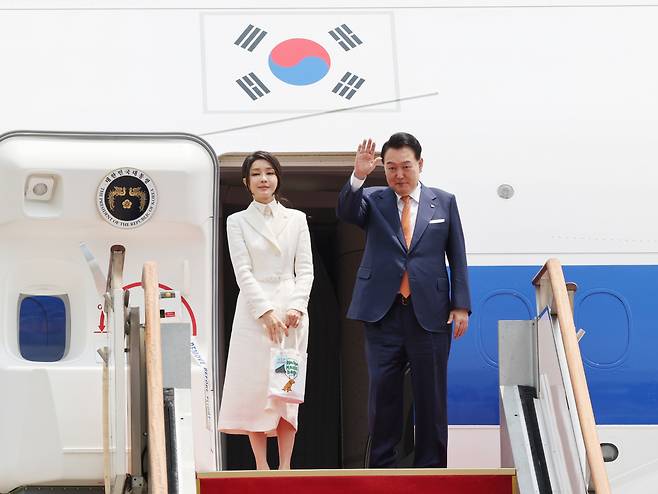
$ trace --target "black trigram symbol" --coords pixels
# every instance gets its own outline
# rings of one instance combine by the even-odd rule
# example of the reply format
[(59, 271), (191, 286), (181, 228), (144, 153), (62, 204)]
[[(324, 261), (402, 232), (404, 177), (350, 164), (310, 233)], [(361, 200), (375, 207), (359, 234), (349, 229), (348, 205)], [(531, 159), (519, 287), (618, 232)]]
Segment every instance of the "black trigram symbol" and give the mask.
[(356, 34), (354, 34), (351, 30), (346, 24), (342, 24), (342, 25), (328, 32), (346, 52), (353, 48), (363, 43)]
[(235, 81), (236, 83), (248, 94), (253, 101), (261, 97), (267, 94), (271, 92), (258, 77), (252, 72)]
[(350, 100), (356, 92), (362, 85), (366, 81), (363, 79), (356, 75), (349, 72), (346, 72), (341, 81), (336, 84), (332, 91), (340, 96)]
[(267, 32), (250, 24), (247, 27), (237, 39), (234, 44), (248, 50), (250, 53), (254, 50), (266, 35)]

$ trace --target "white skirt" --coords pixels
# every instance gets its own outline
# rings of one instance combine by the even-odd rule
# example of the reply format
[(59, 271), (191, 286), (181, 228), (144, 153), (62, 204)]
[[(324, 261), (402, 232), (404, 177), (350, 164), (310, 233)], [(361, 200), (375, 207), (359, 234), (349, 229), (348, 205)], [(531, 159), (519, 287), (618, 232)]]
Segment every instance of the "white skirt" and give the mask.
[[(263, 432), (270, 436), (275, 436), (280, 419), (287, 420), (297, 431), (298, 425), (298, 405), (267, 398), (270, 354), (270, 349), (276, 346), (267, 336), (266, 330), (252, 317), (247, 308), (247, 303), (239, 293), (230, 341), (227, 365), (218, 423), (219, 429), (223, 432), (233, 434), (246, 434), (250, 432)], [(287, 301), (294, 288), (294, 279), (271, 283), (261, 283), (261, 287), (274, 303), (276, 316), (283, 321), (287, 308)], [(295, 336), (292, 332), (297, 332), (297, 349), (302, 352), (306, 352), (308, 339), (308, 317), (304, 313), (299, 327), (290, 330), (290, 336), (285, 339), (285, 347), (295, 346)]]

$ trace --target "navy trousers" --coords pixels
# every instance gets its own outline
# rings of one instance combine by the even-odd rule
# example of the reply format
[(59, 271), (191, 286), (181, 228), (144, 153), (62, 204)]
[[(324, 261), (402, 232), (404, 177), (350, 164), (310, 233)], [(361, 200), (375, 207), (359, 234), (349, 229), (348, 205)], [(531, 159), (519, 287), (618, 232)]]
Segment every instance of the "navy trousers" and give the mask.
[(370, 468), (395, 467), (396, 447), (401, 439), (403, 428), (403, 374), (407, 363), (410, 363), (415, 415), (415, 446), (414, 467), (447, 467), (447, 365), (451, 341), (450, 325), (446, 325), (446, 332), (430, 333), (421, 327), (415, 316), (411, 298), (405, 306), (398, 298), (383, 319), (374, 323), (365, 323), (366, 353), (369, 375), (369, 430), (371, 437)]

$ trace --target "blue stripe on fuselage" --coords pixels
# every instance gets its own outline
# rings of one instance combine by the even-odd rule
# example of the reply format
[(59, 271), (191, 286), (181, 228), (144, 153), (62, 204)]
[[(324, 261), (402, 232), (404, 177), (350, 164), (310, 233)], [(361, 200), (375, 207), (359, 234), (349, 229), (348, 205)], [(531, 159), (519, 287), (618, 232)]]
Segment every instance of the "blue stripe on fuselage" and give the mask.
[[(655, 309), (658, 289), (658, 266), (564, 266), (565, 278), (578, 284), (575, 302), (576, 327), (585, 329), (586, 335), (581, 341), (581, 349), (597, 424), (658, 424), (658, 361), (655, 357), (655, 350), (658, 346), (658, 313)], [(468, 333), (461, 339), (453, 342), (449, 364), (449, 423), (454, 424), (499, 424), (497, 349), (497, 325), (499, 319), (528, 319), (535, 316), (535, 295), (531, 281), (540, 266), (476, 266), (469, 269), (473, 302), (473, 312)]]

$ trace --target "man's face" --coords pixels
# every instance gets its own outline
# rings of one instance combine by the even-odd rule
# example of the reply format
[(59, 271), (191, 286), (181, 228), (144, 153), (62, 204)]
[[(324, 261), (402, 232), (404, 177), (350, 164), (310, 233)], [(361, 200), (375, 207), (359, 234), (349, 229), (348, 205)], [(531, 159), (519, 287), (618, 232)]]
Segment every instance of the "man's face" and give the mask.
[(401, 196), (409, 195), (418, 185), (419, 177), (423, 164), (423, 158), (416, 159), (413, 150), (407, 146), (397, 149), (389, 148), (383, 158), (386, 179), (388, 184), (395, 192)]

